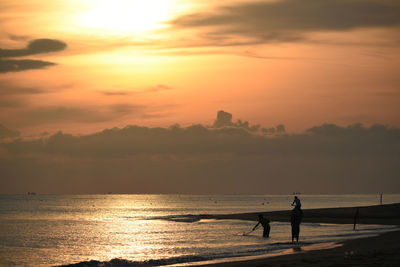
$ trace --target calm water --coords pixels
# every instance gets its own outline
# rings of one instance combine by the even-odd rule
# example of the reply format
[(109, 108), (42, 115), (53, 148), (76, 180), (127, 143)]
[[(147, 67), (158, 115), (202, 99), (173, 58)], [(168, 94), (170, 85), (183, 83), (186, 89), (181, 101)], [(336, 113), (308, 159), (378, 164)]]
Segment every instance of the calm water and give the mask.
[[(291, 247), (290, 225), (286, 223), (271, 222), (271, 239), (261, 239), (261, 228), (246, 236), (242, 235), (254, 226), (254, 222), (234, 220), (217, 220), (186, 221), (184, 215), (193, 214), (214, 214), (282, 210), (289, 209), (293, 196), (250, 195), (68, 195), (0, 195), (0, 265), (57, 265), (92, 260), (106, 261), (117, 258), (143, 263), (152, 259), (154, 263), (163, 264), (182, 263), (195, 261), (272, 253)], [(315, 224), (303, 223), (301, 230), (301, 240), (303, 244), (334, 241), (363, 236), (392, 229), (390, 226), (360, 226), (359, 230), (354, 232), (351, 225)], [(303, 209), (314, 208), (356, 206), (379, 204), (379, 195), (301, 195)], [(384, 203), (400, 202), (400, 195), (384, 195)]]

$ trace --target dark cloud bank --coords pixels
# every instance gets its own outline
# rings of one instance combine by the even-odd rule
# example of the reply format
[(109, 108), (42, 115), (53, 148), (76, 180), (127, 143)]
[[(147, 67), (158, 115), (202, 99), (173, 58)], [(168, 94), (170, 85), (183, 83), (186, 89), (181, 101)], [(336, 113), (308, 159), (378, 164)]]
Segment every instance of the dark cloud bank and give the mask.
[(17, 131), (13, 130), (11, 130), (0, 124), (0, 140), (4, 138), (8, 138), (17, 137), (21, 134)]
[(215, 12), (190, 14), (176, 19), (171, 23), (178, 28), (207, 28), (207, 34), (203, 35), (211, 42), (226, 43), (227, 36), (242, 36), (253, 38), (253, 42), (293, 42), (305, 40), (308, 33), (330, 31), (346, 31), (361, 28), (375, 28), (379, 27), (392, 28), (400, 26), (400, 2), (396, 0), (323, 0), (280, 0), (278, 1), (256, 1), (232, 4), (219, 8)]
[(27, 47), (20, 49), (0, 49), (0, 73), (21, 71), (35, 69), (40, 69), (57, 64), (51, 62), (39, 60), (23, 59), (8, 59), (8, 58), (29, 56), (39, 54), (53, 52), (58, 52), (66, 49), (67, 45), (63, 42), (58, 40), (48, 39), (35, 39), (28, 43)]
[(234, 123), (228, 119), (224, 121), (225, 125), (219, 126), (220, 116), (212, 126), (195, 125), (187, 127), (176, 125), (166, 128), (152, 128), (136, 126), (109, 129), (89, 135), (75, 136), (59, 132), (45, 139), (27, 140), (20, 139), (9, 142), (2, 142), (0, 146), (0, 183), (1, 193), (32, 191), (52, 193), (103, 193), (108, 191), (126, 193), (287, 193), (295, 191), (306, 193), (359, 193), (398, 192), (400, 185), (399, 177), (400, 169), (400, 129), (379, 125), (367, 127), (357, 124), (346, 127), (329, 124), (313, 127), (300, 134), (286, 134), (281, 130), (280, 134), (265, 135), (261, 129), (254, 131), (242, 124)]

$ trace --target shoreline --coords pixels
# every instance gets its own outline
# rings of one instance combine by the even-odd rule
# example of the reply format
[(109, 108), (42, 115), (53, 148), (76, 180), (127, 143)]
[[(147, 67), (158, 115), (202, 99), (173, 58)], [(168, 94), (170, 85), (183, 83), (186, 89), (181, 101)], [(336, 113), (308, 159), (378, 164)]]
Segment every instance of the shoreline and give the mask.
[(331, 242), (295, 246), (276, 253), (267, 254), (232, 258), (223, 258), (216, 260), (169, 264), (165, 265), (161, 264), (152, 265), (151, 263), (137, 263), (122, 259), (115, 259), (105, 262), (93, 261), (89, 261), (63, 265), (57, 265), (60, 267), (97, 267), (101, 266), (105, 267), (122, 266), (126, 267), (131, 266), (167, 266), (176, 267), (180, 266), (225, 267), (241, 267), (252, 266), (257, 267), (261, 266), (278, 267), (287, 267), (294, 266), (298, 267), (317, 266), (327, 267), (338, 266), (372, 266), (397, 267), (400, 260), (400, 227), (396, 227), (398, 229), (373, 236), (352, 239), (337, 243)]
[(299, 253), (307, 251), (322, 250), (335, 248), (342, 245), (339, 243), (327, 242), (325, 243), (319, 243), (303, 245), (299, 245), (293, 244), (294, 247), (285, 249), (280, 251), (272, 252), (268, 254), (263, 254), (259, 255), (225, 258), (221, 258), (217, 259), (198, 262), (193, 262), (181, 263), (170, 265), (165, 266), (172, 267), (195, 266), (213, 266), (226, 265), (240, 263), (250, 263), (254, 261), (262, 260), (274, 257), (291, 255), (297, 253)]
[[(185, 263), (164, 265), (165, 266), (208, 266), (227, 267), (262, 266), (283, 267), (295, 266), (299, 267), (312, 266), (365, 266), (367, 262), (372, 264), (366, 266), (397, 266), (400, 261), (400, 203), (382, 205), (355, 207), (310, 209), (304, 209), (303, 222), (320, 223), (345, 224), (354, 224), (354, 214), (358, 208), (359, 214), (357, 224), (393, 225), (398, 227), (390, 231), (370, 237), (363, 237), (336, 243), (328, 242), (323, 242), (315, 244), (299, 245), (273, 254), (266, 254), (253, 256), (221, 259), (221, 262), (212, 261), (200, 262), (189, 262)], [(221, 220), (229, 219), (257, 221), (257, 216), (260, 212), (255, 212), (251, 213), (229, 214), (216, 214), (186, 215), (185, 218), (192, 220), (210, 219)], [(61, 265), (62, 266), (138, 266), (136, 265), (130, 265), (130, 261), (115, 259), (107, 262), (102, 262), (92, 261), (73, 264)], [(261, 212), (261, 213), (272, 221), (283, 222), (289, 222), (290, 218), (290, 210), (283, 211)]]
[[(302, 222), (313, 223), (351, 224), (353, 224), (355, 215), (358, 209), (358, 215), (357, 224), (367, 224), (390, 225), (400, 225), (400, 203), (393, 203), (395, 204), (390, 204), (367, 206), (330, 208), (310, 209), (303, 209), (303, 217)], [(188, 218), (207, 219), (215, 219), (219, 220), (226, 219), (232, 219), (258, 221), (258, 214), (262, 214), (271, 221), (284, 222), (290, 222), (290, 218), (291, 210), (280, 210), (282, 211), (260, 212), (230, 214), (216, 214), (212, 215), (208, 214), (196, 215), (189, 215)]]
[[(359, 214), (357, 224), (397, 225), (397, 229), (370, 237), (365, 237), (348, 240), (334, 244), (338, 245), (328, 248), (318, 248), (310, 250), (305, 246), (300, 246), (296, 248), (292, 248), (292, 252), (275, 255), (265, 255), (257, 259), (245, 260), (247, 259), (239, 259), (235, 261), (212, 263), (199, 263), (190, 266), (242, 267), (247, 266), (272, 266), (270, 267), (295, 266), (299, 267), (306, 266), (357, 266), (372, 263), (367, 266), (397, 266), (400, 261), (400, 203), (382, 205), (354, 207), (315, 209), (307, 209), (303, 210), (304, 214), (302, 222), (321, 223), (348, 224), (354, 224), (354, 216), (358, 208)], [(256, 220), (257, 213), (246, 213), (244, 214), (214, 215), (209, 217), (216, 219), (229, 219)], [(263, 212), (262, 214), (274, 221), (287, 222), (290, 217), (290, 210), (288, 211), (281, 211)]]
[(338, 245), (330, 248), (325, 248), (310, 250), (300, 247), (300, 252), (293, 249), (292, 253), (288, 253), (281, 255), (272, 255), (249, 260), (241, 260), (208, 264), (201, 263), (190, 266), (219, 267), (233, 267), (256, 266), (267, 266), (271, 267), (294, 266), (300, 267), (311, 266), (397, 266), (400, 261), (400, 227), (396, 230), (384, 233), (376, 236), (353, 239), (338, 243)]

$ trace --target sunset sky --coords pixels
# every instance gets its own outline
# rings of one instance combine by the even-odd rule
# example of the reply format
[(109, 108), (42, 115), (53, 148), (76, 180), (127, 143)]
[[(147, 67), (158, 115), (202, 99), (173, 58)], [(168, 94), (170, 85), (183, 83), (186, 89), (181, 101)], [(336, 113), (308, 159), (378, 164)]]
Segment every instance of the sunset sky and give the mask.
[[(273, 185), (268, 192), (286, 192), (297, 190), (297, 186), (285, 187), (295, 181), (301, 165), (300, 176), (309, 178), (307, 186), (298, 190), (317, 192), (341, 192), (341, 183), (314, 182), (321, 177), (329, 176), (329, 181), (346, 177), (359, 177), (345, 191), (390, 191), (395, 184), (399, 188), (400, 68), (400, 2), (396, 0), (279, 0), (254, 1), (234, 0), (112, 0), (0, 0), (0, 136), (3, 140), (0, 149), (0, 194), (35, 190), (50, 193), (136, 192), (263, 193), (257, 186), (269, 170), (280, 182), (263, 181), (265, 187)], [(226, 141), (219, 148), (216, 136), (206, 136), (217, 144), (209, 150), (199, 152), (200, 147), (177, 152), (182, 143), (167, 152), (156, 150), (179, 136), (169, 138), (154, 132), (143, 138), (145, 144), (161, 142), (157, 148), (143, 148), (143, 153), (104, 153), (111, 147), (125, 147), (108, 140), (103, 130), (116, 127), (114, 133), (130, 125), (143, 126), (151, 132), (156, 129), (184, 131), (187, 136), (190, 125), (201, 125), (193, 131), (214, 135), (216, 115), (220, 109), (233, 114), (233, 120), (225, 125), (231, 130), (244, 129), (251, 137)], [(285, 160), (273, 157), (273, 166), (263, 169), (271, 147), (281, 152), (305, 133), (318, 134), (318, 129), (338, 129), (350, 134), (354, 140), (368, 140), (368, 153), (347, 149), (354, 141), (339, 142), (342, 146), (324, 158), (314, 149), (296, 150), (282, 156)], [(91, 138), (93, 133), (98, 133), (100, 145), (110, 144), (100, 152), (88, 152), (97, 142), (76, 140), (79, 144), (63, 144), (66, 134), (72, 138)], [(70, 148), (76, 146), (86, 152), (66, 151), (59, 147), (31, 148), (40, 140), (49, 146), (46, 140), (55, 140)], [(221, 148), (243, 142), (253, 147), (242, 155), (242, 150)], [(255, 178), (252, 186), (243, 187), (244, 177), (250, 175)], [(261, 141), (269, 152), (254, 152)], [(188, 144), (206, 142), (192, 136), (187, 140)], [(388, 178), (376, 188), (383, 170)], [(274, 135), (283, 124), (286, 135)], [(114, 177), (116, 183), (112, 185), (106, 181), (106, 175)], [(224, 189), (230, 175), (237, 180)], [(134, 175), (131, 162), (136, 162), (140, 167)], [(195, 173), (195, 182), (184, 180)], [(239, 162), (243, 163), (243, 168), (231, 169)], [(202, 178), (212, 176), (209, 185)], [(260, 125), (255, 132), (248, 127)], [(360, 174), (358, 167), (368, 165)], [(378, 123), (383, 128), (369, 128)], [(213, 165), (222, 160), (221, 168)], [(357, 187), (362, 180), (365, 188)], [(236, 123), (239, 119), (250, 124)], [(365, 137), (354, 136), (354, 131)], [(309, 146), (318, 147), (318, 142)], [(278, 142), (272, 145), (264, 142)]]

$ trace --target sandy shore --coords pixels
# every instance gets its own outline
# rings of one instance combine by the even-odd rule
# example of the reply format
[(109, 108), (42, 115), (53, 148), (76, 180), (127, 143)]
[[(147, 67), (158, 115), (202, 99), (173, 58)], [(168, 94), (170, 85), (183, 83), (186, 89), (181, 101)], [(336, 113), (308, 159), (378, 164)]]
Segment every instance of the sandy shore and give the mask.
[[(398, 225), (400, 225), (400, 203), (394, 203), (396, 204), (391, 204), (371, 206), (353, 207), (335, 208), (313, 209), (303, 209), (303, 218), (302, 222), (323, 223), (350, 224), (354, 224), (354, 219), (357, 209), (359, 214), (357, 223), (364, 224)], [(229, 219), (252, 220), (256, 221), (258, 219), (257, 215), (260, 213), (242, 213), (240, 214), (231, 214), (209, 215), (193, 215), (193, 217), (197, 217), (200, 219)], [(272, 221), (289, 222), (291, 210), (286, 210), (282, 211), (263, 212), (264, 217), (268, 218)]]
[(247, 261), (240, 261), (214, 264), (204, 265), (199, 264), (198, 266), (240, 267), (245, 266), (291, 267), (292, 266), (300, 267), (307, 266), (358, 266), (400, 266), (400, 229), (399, 231), (391, 232), (374, 237), (351, 240), (344, 242), (342, 246), (330, 249), (307, 251), (304, 252), (296, 250), (293, 254), (259, 259)]
[[(294, 266), (298, 267), (307, 266), (400, 266), (400, 227), (397, 231), (385, 233), (379, 236), (345, 241), (338, 247), (330, 249), (306, 251), (306, 247), (294, 249), (292, 254), (258, 259), (247, 261), (240, 261), (205, 265), (200, 263), (198, 266), (217, 266), (224, 267), (254, 266), (287, 267)], [(371, 224), (385, 224), (400, 225), (400, 203), (378, 206), (358, 207), (359, 213), (359, 218), (358, 223)], [(357, 207), (350, 208), (314, 209), (304, 210), (304, 222), (337, 223), (354, 223), (354, 217)], [(247, 213), (247, 214), (213, 215), (214, 219), (233, 219), (256, 220), (256, 213)], [(289, 211), (278, 211), (276, 212), (268, 212), (262, 213), (274, 221), (288, 221)]]
[[(213, 264), (198, 263), (190, 266), (210, 266), (231, 267), (254, 266), (286, 267), (325, 266), (381, 266), (385, 267), (392, 266), (400, 266), (400, 227), (398, 230), (382, 234), (378, 236), (345, 241), (341, 244), (332, 248), (321, 247), (321, 249), (312, 250), (308, 247), (302, 247), (298, 246), (294, 249), (287, 251), (285, 255), (261, 258), (249, 260), (228, 262)], [(303, 210), (304, 215), (303, 222), (350, 224), (354, 224), (354, 216), (358, 208), (358, 224), (371, 224), (400, 225), (400, 203), (375, 206), (361, 207), (314, 209)], [(226, 219), (257, 220), (258, 213), (241, 213), (243, 214), (199, 215), (188, 215), (188, 219)], [(136, 266), (125, 260), (113, 260), (109, 262), (100, 262), (94, 261), (78, 263), (64, 266)], [(272, 221), (288, 222), (290, 219), (290, 210), (284, 211), (263, 212), (263, 214)]]

